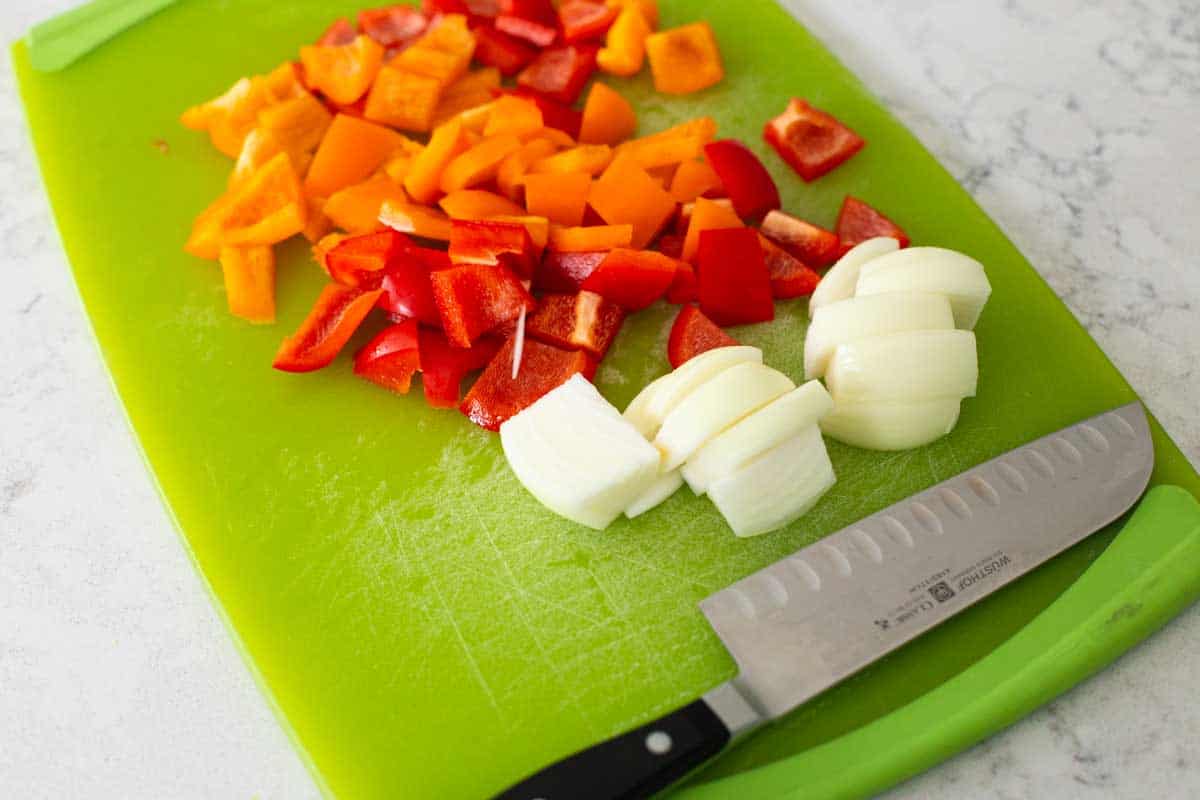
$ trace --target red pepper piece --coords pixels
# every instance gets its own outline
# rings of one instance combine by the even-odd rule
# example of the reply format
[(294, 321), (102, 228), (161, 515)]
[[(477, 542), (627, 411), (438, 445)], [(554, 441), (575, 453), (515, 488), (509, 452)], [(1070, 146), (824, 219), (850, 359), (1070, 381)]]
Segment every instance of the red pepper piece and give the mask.
[(656, 252), (618, 248), (611, 251), (592, 274), (584, 282), (582, 288), (601, 295), (630, 311), (642, 310), (664, 295), (676, 276), (678, 264), (676, 260)]
[(842, 250), (838, 234), (781, 211), (775, 210), (767, 214), (760, 226), (761, 232), (808, 266), (817, 268), (828, 266), (840, 257)]
[(430, 274), (439, 270), (449, 269), (452, 265), (446, 252), (413, 246), (405, 249), (392, 259), (386, 273), (381, 276), (379, 286), (383, 293), (378, 302), (379, 307), (393, 318), (414, 318), (427, 325), (441, 326), (441, 316), (434, 298)]
[(570, 293), (578, 291), (587, 279), (605, 259), (608, 255), (608, 251), (579, 252), (562, 252), (547, 250), (534, 278), (534, 288), (542, 291), (558, 293)]
[(318, 369), (331, 363), (373, 307), (383, 292), (379, 290), (367, 291), (329, 283), (323, 290), (312, 310), (295, 333), (283, 341), (276, 355), (273, 365), (276, 369), (292, 372), (305, 372)]
[(492, 336), (481, 337), (469, 349), (452, 346), (441, 331), (421, 328), (418, 334), (423, 387), (425, 398), (429, 405), (436, 408), (457, 408), (461, 399), (461, 385), (463, 378), (471, 372), (481, 369), (492, 360), (503, 344), (503, 340)]
[(815, 180), (835, 168), (858, 152), (865, 144), (865, 140), (832, 116), (811, 106), (804, 100), (796, 98), (791, 100), (784, 113), (769, 121), (764, 128), (764, 138), (805, 181)]
[(550, 294), (542, 297), (537, 310), (526, 321), (527, 336), (566, 349), (582, 349), (598, 361), (602, 360), (619, 330), (625, 315), (621, 307), (598, 294), (588, 291), (581, 291), (575, 294)]
[(554, 6), (552, 0), (499, 0), (499, 7), (500, 14), (531, 20), (553, 25), (556, 20)]
[(536, 302), (510, 269), (504, 266), (469, 264), (435, 272), (430, 275), (435, 300), (440, 313), (442, 325), (450, 342), (458, 347), (468, 347), (483, 334), (503, 323), (518, 317), (522, 308), (531, 311), (536, 307)]
[(620, 6), (586, 0), (570, 0), (559, 7), (558, 14), (565, 42), (570, 43), (585, 41), (602, 41), (608, 29), (612, 24), (620, 10)]
[(376, 9), (365, 9), (358, 13), (358, 29), (386, 48), (401, 48), (408, 45), (425, 32), (429, 20), (420, 10), (407, 5), (394, 5)]
[(780, 196), (775, 183), (757, 156), (742, 143), (736, 140), (727, 139), (708, 143), (704, 150), (706, 159), (721, 180), (737, 214), (744, 219), (758, 219), (769, 211), (780, 208), (781, 203)]
[(505, 76), (512, 76), (535, 59), (537, 54), (536, 50), (514, 37), (487, 26), (482, 26), (475, 31), (476, 43), (474, 58), (482, 64), (495, 67)]
[(864, 202), (851, 196), (846, 196), (839, 212), (836, 225), (836, 231), (844, 250), (870, 238), (884, 236), (896, 239), (902, 248), (911, 244), (908, 235), (897, 225), (881, 213)]
[(757, 232), (750, 228), (727, 228), (701, 231), (699, 239), (698, 258), (699, 297), (701, 310), (718, 325), (735, 325), (766, 321), (774, 318), (771, 286)]
[(681, 259), (684, 242), (684, 236), (672, 233), (660, 235), (657, 243), (659, 251), (672, 258)]
[(772, 293), (776, 299), (788, 299), (811, 295), (819, 282), (821, 276), (789, 253), (776, 245), (770, 240), (760, 234), (759, 239), (770, 280)]
[(453, 264), (505, 265), (519, 277), (525, 279), (532, 277), (539, 255), (525, 226), (521, 224), (480, 220), (452, 220), (448, 254)]
[(413, 244), (405, 234), (390, 230), (346, 238), (326, 254), (326, 263), (330, 276), (339, 283), (353, 287), (369, 286), (378, 289), (378, 281), (383, 271), (389, 268), (401, 253)]
[(595, 70), (597, 49), (593, 46), (581, 45), (562, 45), (545, 50), (517, 76), (518, 85), (541, 94), (552, 100), (568, 105), (575, 103), (587, 81)]
[(672, 367), (676, 368), (697, 355), (715, 348), (737, 345), (739, 343), (714, 323), (693, 305), (687, 305), (681, 308), (671, 329), (668, 342), (668, 359)]
[(524, 342), (520, 369), (516, 379), (511, 378), (515, 337), (508, 339), (470, 390), (460, 406), (460, 410), (477, 425), (492, 431), (498, 430), (501, 424), (577, 373), (581, 373), (590, 380), (594, 375), (596, 364), (587, 354), (579, 350), (565, 350), (528, 338)]
[[(526, 98), (534, 102), (542, 113), (543, 119), (543, 124), (547, 127), (558, 129), (575, 139), (579, 138), (582, 122), (582, 112), (562, 103), (554, 101), (535, 91), (519, 87), (515, 90), (507, 89), (496, 89), (492, 91), (495, 96), (510, 94)], [(584, 224), (603, 224), (602, 221), (595, 223), (589, 223), (585, 217)]]
[(698, 283), (694, 267), (686, 262), (680, 261), (675, 276), (666, 296), (667, 302), (673, 304), (681, 304), (693, 302), (698, 299)]
[(416, 320), (409, 320), (389, 327), (382, 331), (356, 354), (354, 368), (356, 374), (389, 390), (401, 394), (407, 394), (411, 386), (412, 377), (421, 366), (420, 354), (418, 344), (418, 325)]
[(463, 0), (422, 0), (421, 5), (422, 12), (431, 18), (437, 15), (456, 14), (469, 15), (471, 12), (467, 2)]
[(545, 48), (552, 44), (557, 37), (558, 32), (556, 27), (536, 21), (520, 17), (501, 14), (495, 18), (495, 26), (496, 30), (527, 42), (539, 48)]
[(344, 18), (338, 18), (329, 26), (317, 40), (315, 45), (322, 46), (341, 46), (349, 44), (355, 40), (357, 33), (349, 21)]

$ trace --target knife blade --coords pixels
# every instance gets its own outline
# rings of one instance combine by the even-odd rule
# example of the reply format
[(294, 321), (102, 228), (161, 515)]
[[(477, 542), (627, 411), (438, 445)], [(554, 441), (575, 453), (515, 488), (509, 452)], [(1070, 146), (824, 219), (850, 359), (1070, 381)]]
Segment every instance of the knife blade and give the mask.
[(739, 667), (738, 675), (693, 702), (650, 723), (590, 747), (549, 766), (499, 795), (504, 800), (604, 800), (647, 797), (679, 780), (738, 739), (790, 711), (1114, 521), (1137, 501), (1147, 486), (1154, 464), (1154, 450), (1144, 409), (1136, 401), (1035, 440), (881, 510), (713, 594), (700, 602), (700, 609)]

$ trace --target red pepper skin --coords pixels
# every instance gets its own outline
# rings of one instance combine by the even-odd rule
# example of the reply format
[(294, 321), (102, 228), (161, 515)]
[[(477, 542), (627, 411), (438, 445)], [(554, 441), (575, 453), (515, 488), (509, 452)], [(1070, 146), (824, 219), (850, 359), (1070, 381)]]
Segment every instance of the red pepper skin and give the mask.
[(808, 266), (818, 268), (830, 265), (840, 257), (842, 249), (838, 234), (781, 211), (775, 210), (767, 214), (759, 227), (762, 233)]
[(327, 254), (326, 261), (330, 276), (337, 282), (347, 286), (377, 288), (378, 281), (384, 271), (394, 264), (401, 253), (412, 246), (412, 240), (403, 234), (391, 229), (348, 238), (342, 241)]
[(608, 251), (580, 252), (559, 252), (547, 249), (540, 265), (535, 274), (533, 286), (540, 291), (569, 294), (579, 291), (588, 278), (608, 256)]
[(361, 10), (358, 15), (358, 27), (361, 32), (367, 35), (386, 48), (403, 48), (423, 34), (428, 25), (428, 18), (419, 10), (407, 5), (394, 5), (381, 8)]
[(284, 340), (277, 353), (273, 365), (277, 369), (290, 372), (307, 372), (321, 368), (331, 363), (373, 307), (382, 293), (380, 290), (366, 291), (330, 283), (323, 290), (312, 310), (296, 332)]
[(577, 373), (582, 374), (591, 381), (597, 365), (585, 352), (577, 350), (564, 350), (527, 337), (524, 343), (520, 369), (515, 380), (511, 377), (515, 337), (509, 338), (472, 387), (460, 405), (460, 411), (479, 426), (492, 431), (498, 430), (501, 424)]
[(495, 29), (510, 36), (526, 41), (538, 48), (545, 48), (552, 44), (557, 37), (558, 32), (556, 27), (537, 21), (509, 15), (501, 14), (495, 18)]
[(421, 328), (418, 335), (424, 396), (429, 406), (437, 408), (457, 408), (461, 400), (461, 384), (464, 377), (469, 373), (483, 368), (492, 360), (503, 344), (503, 340), (493, 336), (480, 337), (470, 348), (453, 347), (441, 331)]
[(769, 211), (780, 208), (781, 202), (779, 193), (775, 183), (757, 156), (742, 143), (736, 140), (727, 139), (709, 143), (705, 147), (705, 158), (721, 180), (737, 214), (744, 219), (759, 219)]
[(575, 294), (549, 294), (540, 299), (538, 309), (526, 319), (526, 334), (535, 339), (565, 349), (583, 349), (597, 361), (602, 360), (620, 329), (625, 313), (620, 306), (592, 292), (582, 291)]
[(851, 196), (846, 196), (840, 209), (836, 225), (836, 234), (841, 241), (843, 248), (847, 250), (857, 244), (868, 239), (882, 236), (896, 239), (902, 248), (911, 244), (908, 235), (897, 225), (881, 213), (864, 202)]
[(764, 138), (805, 181), (813, 181), (840, 165), (864, 147), (865, 140), (832, 116), (811, 106), (803, 99), (793, 98), (784, 113), (768, 122), (764, 128)]
[(471, 13), (468, 3), (463, 0), (422, 0), (421, 5), (421, 11), (431, 19), (437, 15), (450, 14), (455, 14), (470, 15)]
[[(542, 113), (544, 126), (557, 129), (578, 140), (582, 124), (582, 112), (562, 103), (553, 100), (535, 91), (519, 87), (515, 90), (502, 88), (493, 90), (494, 96), (510, 94), (526, 98), (534, 102)], [(586, 218), (583, 224), (603, 224), (602, 220), (595, 223), (589, 223)]]
[(775, 318), (770, 282), (757, 232), (750, 228), (707, 229), (700, 234), (698, 256), (699, 297), (701, 310), (718, 325), (727, 326), (767, 321)]
[(344, 18), (338, 18), (329, 26), (317, 40), (315, 44), (319, 46), (341, 46), (349, 44), (355, 40), (357, 33), (352, 25)]
[(603, 2), (592, 2), (592, 0), (570, 0), (559, 6), (558, 15), (565, 42), (569, 44), (585, 41), (603, 41), (607, 30), (615, 20), (619, 10), (618, 6), (611, 6)]
[(536, 50), (514, 37), (488, 26), (481, 26), (475, 31), (476, 43), (474, 58), (482, 64), (495, 67), (506, 77), (514, 75), (535, 59), (537, 54)]
[(788, 299), (811, 295), (822, 277), (802, 262), (761, 234), (759, 239), (770, 280), (772, 293), (775, 299)]
[(575, 103), (586, 83), (596, 68), (596, 47), (584, 45), (561, 45), (543, 50), (534, 61), (519, 73), (517, 80), (520, 87), (539, 93), (552, 100), (569, 106)]
[(432, 273), (430, 277), (443, 328), (451, 344), (460, 347), (469, 347), (483, 334), (494, 329), (501, 324), (518, 317), (522, 308), (532, 312), (537, 303), (508, 267), (468, 264)]
[(587, 291), (594, 292), (616, 303), (629, 311), (638, 311), (644, 309), (663, 296), (671, 285), (677, 273), (678, 261), (656, 252), (618, 248), (611, 251), (598, 267), (584, 282), (582, 288)]
[(697, 355), (715, 348), (737, 345), (738, 342), (721, 329), (693, 305), (685, 305), (679, 312), (672, 326), (668, 341), (668, 359), (672, 367), (676, 368)]
[(448, 256), (453, 264), (505, 265), (523, 280), (531, 278), (540, 256), (535, 247), (526, 227), (517, 223), (497, 222), (482, 220), (456, 220), (451, 222)]
[(426, 325), (441, 326), (441, 317), (434, 299), (430, 274), (438, 270), (447, 269), (452, 266), (446, 252), (413, 246), (404, 250), (391, 260), (388, 270), (379, 278), (379, 287), (382, 291), (377, 305), (392, 318), (413, 318)]
[(698, 282), (694, 267), (689, 263), (680, 261), (675, 276), (666, 296), (667, 302), (675, 305), (695, 302), (698, 298)]
[(354, 373), (397, 394), (406, 394), (410, 391), (413, 374), (422, 367), (418, 342), (418, 325), (416, 320), (410, 320), (385, 328), (355, 355)]

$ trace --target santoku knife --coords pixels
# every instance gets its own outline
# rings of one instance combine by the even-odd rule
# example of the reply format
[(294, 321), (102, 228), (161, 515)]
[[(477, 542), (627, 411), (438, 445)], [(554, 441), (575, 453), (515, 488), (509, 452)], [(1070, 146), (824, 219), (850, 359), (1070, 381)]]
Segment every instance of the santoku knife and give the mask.
[(647, 797), (674, 783), (756, 728), (774, 720), (1097, 531), (1127, 511), (1146, 489), (1154, 463), (1154, 451), (1144, 409), (1135, 402), (1031, 442), (878, 512), (787, 557), (704, 599), (699, 607), (735, 660), (740, 673), (690, 704), (648, 724), (588, 748), (546, 768), (499, 795), (505, 800), (606, 800)]

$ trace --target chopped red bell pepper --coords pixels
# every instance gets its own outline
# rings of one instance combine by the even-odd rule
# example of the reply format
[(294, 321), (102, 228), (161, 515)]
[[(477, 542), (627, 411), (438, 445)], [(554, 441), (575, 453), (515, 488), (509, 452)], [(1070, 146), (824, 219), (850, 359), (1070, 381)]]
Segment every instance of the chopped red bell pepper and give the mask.
[(535, 275), (533, 285), (536, 290), (557, 293), (572, 293), (578, 291), (587, 279), (605, 259), (608, 255), (608, 251), (577, 252), (563, 252), (547, 250)]
[(575, 294), (549, 294), (540, 299), (538, 309), (526, 319), (527, 336), (566, 349), (582, 349), (598, 361), (602, 360), (619, 330), (625, 315), (621, 307), (598, 294), (588, 291), (581, 291)]
[(381, 290), (365, 291), (336, 284), (329, 284), (323, 290), (312, 310), (295, 333), (283, 341), (276, 355), (273, 365), (276, 369), (292, 372), (305, 372), (318, 369), (331, 363), (376, 303), (381, 294)]
[(776, 245), (768, 238), (760, 234), (759, 239), (770, 280), (773, 297), (777, 299), (788, 299), (811, 295), (822, 277), (789, 253)]
[(684, 236), (674, 233), (660, 235), (657, 244), (659, 251), (672, 258), (681, 259), (684, 242)]
[(511, 270), (502, 265), (467, 264), (432, 273), (430, 277), (443, 328), (450, 342), (458, 347), (468, 347), (483, 334), (494, 329), (500, 324), (518, 317), (522, 308), (531, 311), (536, 307), (536, 302)]
[(554, 25), (556, 19), (553, 0), (499, 0), (499, 13), (505, 15), (542, 22), (546, 24)]
[[(565, 133), (573, 139), (579, 139), (582, 122), (582, 112), (569, 106), (551, 99), (535, 91), (519, 87), (515, 90), (502, 88), (493, 90), (495, 96), (510, 94), (526, 98), (533, 101), (537, 105), (543, 116), (543, 124), (547, 127), (556, 129)], [(585, 218), (584, 224), (589, 224)]]
[(355, 355), (354, 370), (356, 374), (389, 390), (401, 394), (407, 394), (410, 389), (413, 375), (422, 366), (418, 344), (418, 325), (416, 320), (409, 320), (384, 329)]
[(570, 43), (585, 41), (602, 41), (607, 31), (614, 21), (620, 10), (619, 6), (591, 0), (570, 0), (558, 7), (558, 15), (565, 42)]
[(365, 9), (358, 13), (358, 29), (386, 48), (400, 48), (408, 45), (425, 32), (429, 21), (426, 15), (416, 8), (406, 5), (395, 5), (374, 9)]
[(594, 272), (584, 281), (582, 288), (601, 295), (630, 311), (642, 310), (664, 295), (676, 276), (678, 264), (676, 260), (657, 252), (617, 248), (610, 251)]
[(378, 288), (378, 281), (384, 271), (392, 265), (401, 252), (412, 246), (412, 240), (403, 234), (389, 229), (373, 233), (345, 238), (326, 254), (326, 263), (330, 276), (337, 282), (347, 286)]
[(681, 304), (693, 302), (698, 299), (698, 282), (694, 268), (689, 262), (679, 261), (676, 274), (666, 296), (667, 302), (673, 304)]
[(470, 348), (456, 347), (450, 344), (442, 332), (425, 328), (419, 330), (420, 357), (424, 395), (428, 405), (437, 408), (455, 408), (460, 404), (462, 379), (469, 373), (483, 368), (492, 360), (503, 344), (503, 340), (493, 336), (480, 337)]
[(438, 15), (456, 14), (469, 15), (471, 12), (467, 2), (463, 0), (422, 0), (421, 5), (422, 12), (431, 18)]
[(727, 139), (709, 143), (704, 147), (705, 158), (721, 180), (737, 214), (744, 219), (758, 219), (769, 211), (779, 208), (781, 204), (780, 195), (773, 179), (756, 155), (745, 145), (737, 140)]
[(488, 26), (482, 26), (475, 31), (476, 43), (474, 58), (482, 64), (495, 67), (505, 76), (512, 76), (534, 60), (537, 54), (536, 50), (516, 38)]
[(714, 323), (693, 305), (685, 305), (679, 312), (671, 328), (668, 343), (668, 359), (672, 367), (676, 368), (692, 358), (706, 351), (722, 347), (737, 345), (739, 343)]
[(510, 337), (470, 390), (460, 406), (460, 410), (477, 425), (492, 431), (498, 430), (501, 424), (577, 373), (581, 373), (590, 380), (594, 375), (596, 364), (587, 354), (579, 350), (565, 350), (528, 338), (524, 342), (520, 369), (516, 379), (512, 379), (512, 364), (516, 337)]
[(329, 26), (317, 40), (315, 44), (319, 46), (341, 46), (349, 44), (355, 40), (357, 33), (349, 21), (344, 18), (338, 18)]
[(802, 99), (794, 98), (782, 114), (768, 122), (764, 128), (764, 138), (805, 181), (815, 180), (835, 168), (858, 152), (865, 144), (865, 140), (832, 116), (811, 106)]
[(505, 265), (519, 277), (525, 279), (531, 278), (540, 256), (525, 226), (518, 223), (499, 222), (483, 220), (451, 220), (448, 255), (453, 264)]
[(766, 321), (774, 319), (774, 308), (770, 282), (757, 232), (750, 228), (725, 228), (701, 231), (699, 239), (698, 261), (699, 297), (701, 310), (718, 325), (735, 325)]
[(836, 232), (845, 250), (861, 242), (876, 237), (890, 237), (896, 239), (902, 248), (908, 246), (910, 242), (908, 235), (897, 225), (881, 213), (864, 202), (852, 196), (846, 196), (839, 212), (836, 225)]
[(557, 37), (558, 32), (555, 26), (541, 22), (516, 16), (501, 14), (495, 18), (495, 26), (496, 30), (527, 42), (539, 48), (545, 48), (552, 44)]
[(537, 92), (552, 100), (568, 105), (575, 103), (588, 80), (596, 68), (596, 47), (585, 45), (561, 45), (543, 50), (517, 77), (518, 85), (526, 89)]
[(452, 265), (447, 254), (443, 251), (413, 246), (405, 249), (392, 259), (387, 272), (381, 276), (379, 287), (383, 292), (377, 304), (392, 318), (413, 318), (426, 325), (441, 326), (441, 316), (434, 298), (430, 274), (435, 271), (449, 269)]
[(784, 212), (776, 210), (767, 214), (760, 226), (761, 232), (808, 266), (816, 268), (825, 267), (837, 260), (841, 254), (841, 244), (837, 234)]

